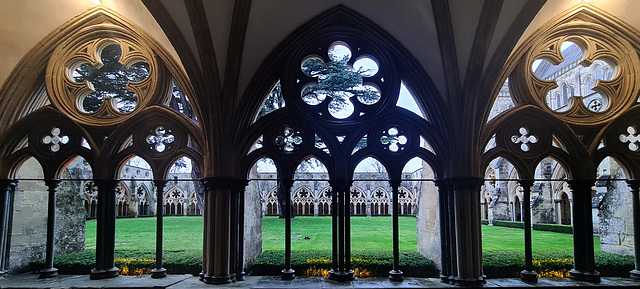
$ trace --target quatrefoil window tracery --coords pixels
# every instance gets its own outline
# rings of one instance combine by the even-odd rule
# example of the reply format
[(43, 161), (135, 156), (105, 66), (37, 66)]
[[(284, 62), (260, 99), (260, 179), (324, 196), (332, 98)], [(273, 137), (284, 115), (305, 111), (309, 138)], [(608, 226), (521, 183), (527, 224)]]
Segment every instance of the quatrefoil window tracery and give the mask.
[(94, 66), (87, 62), (78, 62), (70, 67), (71, 73), (71, 81), (78, 83), (87, 83), (93, 92), (79, 98), (77, 103), (82, 111), (86, 113), (91, 113), (95, 112), (103, 106), (105, 101), (113, 100), (112, 105), (121, 113), (128, 113), (133, 111), (137, 107), (138, 101), (138, 97), (135, 92), (129, 89), (129, 84), (144, 81), (149, 75), (149, 65), (143, 61), (138, 61), (129, 67), (125, 67), (120, 61), (122, 54), (121, 47), (117, 44), (111, 44), (102, 49), (99, 53), (101, 62)]
[(331, 61), (326, 64), (321, 56), (310, 55), (301, 62), (301, 69), (304, 74), (310, 77), (317, 78), (317, 83), (308, 83), (302, 88), (301, 97), (306, 104), (315, 106), (325, 101), (327, 97), (331, 98), (328, 107), (329, 114), (335, 118), (342, 119), (350, 117), (355, 109), (352, 99), (355, 95), (356, 100), (365, 105), (372, 105), (378, 102), (381, 96), (379, 88), (373, 84), (364, 83), (362, 78), (375, 76), (379, 70), (377, 61), (372, 56), (361, 56), (351, 64), (350, 62), (352, 54), (346, 43), (335, 42), (328, 51), (328, 56)]
[(385, 148), (392, 152), (397, 152), (404, 149), (404, 145), (407, 144), (408, 140), (406, 136), (402, 135), (398, 129), (394, 127), (389, 129), (381, 136), (380, 141), (385, 147)]
[(594, 90), (598, 80), (609, 81), (614, 77), (613, 73), (615, 64), (599, 59), (598, 59), (587, 65), (582, 60), (584, 52), (578, 45), (570, 41), (566, 41), (560, 46), (560, 50), (563, 60), (562, 62), (556, 65), (543, 58), (534, 61), (532, 67), (533, 73), (539, 78), (545, 81), (555, 81), (558, 87), (549, 91), (546, 97), (547, 104), (553, 111), (563, 112), (571, 109), (576, 103), (572, 105), (571, 98), (577, 97), (581, 98), (585, 107), (592, 112), (598, 112), (608, 109), (609, 96)]
[(297, 149), (301, 145), (303, 140), (301, 135), (299, 131), (296, 131), (289, 127), (285, 127), (285, 129), (275, 139), (275, 145), (281, 150), (285, 152), (291, 152)]
[(158, 152), (163, 152), (166, 148), (166, 144), (174, 143), (175, 137), (168, 131), (164, 127), (160, 126), (154, 130), (154, 134), (148, 135), (146, 139), (148, 144), (153, 146), (153, 149)]
[(528, 129), (522, 126), (519, 130), (520, 135), (514, 135), (511, 137), (511, 141), (515, 144), (520, 144), (520, 149), (525, 152), (529, 151), (530, 149), (530, 145), (528, 144), (534, 144), (538, 142), (538, 137), (534, 135), (530, 135)]
[(58, 127), (53, 127), (50, 133), (50, 135), (47, 135), (42, 138), (42, 143), (46, 145), (50, 145), (49, 148), (54, 153), (59, 151), (61, 147), (60, 146), (69, 142), (69, 137), (67, 136), (61, 135), (61, 131)]
[(637, 131), (636, 127), (632, 126), (628, 126), (627, 131), (628, 135), (622, 134), (620, 134), (619, 139), (622, 143), (627, 143), (628, 141), (628, 146), (629, 150), (636, 152), (640, 149), (640, 136), (637, 132)]
[(92, 182), (90, 181), (85, 184), (85, 188), (84, 190), (87, 195), (91, 197), (93, 197), (97, 196), (97, 186)]

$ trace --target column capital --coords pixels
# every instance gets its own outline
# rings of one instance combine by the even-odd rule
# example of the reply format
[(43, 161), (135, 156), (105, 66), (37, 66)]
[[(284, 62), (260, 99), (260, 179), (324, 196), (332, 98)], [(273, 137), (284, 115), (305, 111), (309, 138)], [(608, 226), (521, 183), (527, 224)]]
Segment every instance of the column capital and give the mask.
[(436, 186), (440, 189), (446, 188), (448, 184), (446, 179), (437, 179), (433, 181)]
[(98, 187), (98, 190), (102, 190), (115, 191), (120, 181), (119, 179), (93, 179), (94, 184)]
[(334, 179), (328, 180), (331, 187), (334, 191), (341, 190), (347, 191), (351, 186), (353, 182), (353, 180), (344, 178), (338, 178)]
[(278, 184), (283, 186), (288, 190), (292, 188), (295, 181), (294, 180), (289, 178), (284, 178), (286, 179), (280, 179), (278, 180)]
[(447, 185), (451, 187), (454, 190), (465, 190), (480, 191), (482, 185), (485, 179), (478, 177), (455, 177), (446, 179)]
[(529, 188), (527, 189), (531, 190), (531, 188), (535, 182), (534, 180), (526, 179), (520, 179), (522, 180), (518, 180), (518, 184), (524, 189), (525, 189)]
[(595, 185), (596, 180), (594, 179), (573, 179), (569, 180), (566, 180), (567, 183), (570, 189), (574, 192), (579, 192), (589, 190), (590, 192), (591, 188)]
[(631, 179), (626, 181), (627, 184), (631, 190), (640, 190), (640, 180), (636, 179)]
[(14, 187), (11, 189), (13, 189), (17, 186), (18, 182), (17, 180), (13, 179), (0, 179), (0, 188), (7, 188)]
[(243, 188), (248, 184), (249, 180), (240, 178), (228, 177), (223, 176), (221, 177), (206, 177), (201, 179), (202, 184), (204, 188), (204, 191), (210, 191), (216, 189), (226, 189), (231, 190)]
[(44, 181), (46, 186), (50, 188), (57, 188), (57, 187), (61, 182), (61, 180), (59, 179), (45, 179)]
[(393, 190), (394, 189), (398, 189), (400, 187), (402, 180), (400, 179), (391, 179), (390, 178), (389, 183)]

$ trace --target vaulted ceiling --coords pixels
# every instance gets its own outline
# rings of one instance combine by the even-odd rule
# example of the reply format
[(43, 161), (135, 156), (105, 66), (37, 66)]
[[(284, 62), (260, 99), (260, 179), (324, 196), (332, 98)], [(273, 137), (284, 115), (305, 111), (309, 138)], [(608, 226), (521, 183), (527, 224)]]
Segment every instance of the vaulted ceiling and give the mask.
[[(362, 15), (375, 23), (402, 43), (430, 76), (445, 100), (474, 90), (474, 82), (482, 81), (497, 82), (499, 73), (506, 59), (523, 39), (537, 28), (563, 11), (585, 3), (580, 0), (553, 1), (535, 0), (405, 0), (401, 1), (389, 0), (179, 0), (102, 0), (102, 5), (121, 14), (158, 39), (182, 64), (198, 93), (240, 97), (257, 69), (271, 51), (296, 28), (326, 10), (341, 5)], [(7, 77), (21, 58), (45, 36), (70, 19), (95, 5), (89, 0), (74, 0), (48, 1), (3, 2), (4, 9), (0, 9), (0, 47), (4, 54), (0, 61), (0, 82), (4, 83)], [(631, 0), (593, 0), (588, 3), (613, 15), (635, 27), (640, 27), (640, 21), (634, 12), (640, 8), (640, 2)]]

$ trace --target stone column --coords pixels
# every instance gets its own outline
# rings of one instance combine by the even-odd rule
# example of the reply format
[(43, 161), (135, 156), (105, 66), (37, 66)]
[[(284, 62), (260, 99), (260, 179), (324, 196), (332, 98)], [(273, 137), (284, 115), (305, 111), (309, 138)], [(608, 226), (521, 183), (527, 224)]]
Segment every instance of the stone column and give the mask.
[(230, 260), (231, 252), (230, 248), (231, 226), (231, 197), (236, 179), (229, 177), (210, 177), (204, 179), (205, 203), (205, 246), (203, 249), (206, 253), (205, 260), (203, 281), (208, 284), (222, 284), (231, 282), (230, 267)]
[(455, 248), (457, 260), (457, 274), (455, 278), (455, 283), (464, 286), (481, 286), (484, 282), (482, 267), (482, 245), (480, 215), (480, 189), (483, 182), (483, 178), (465, 177), (448, 179), (453, 193), (453, 207), (455, 215), (455, 237), (456, 241)]
[(46, 179), (45, 183), (48, 189), (48, 203), (47, 226), (46, 256), (45, 261), (45, 269), (40, 270), (39, 278), (49, 278), (53, 277), (58, 276), (58, 269), (54, 268), (54, 253), (55, 243), (54, 239), (55, 233), (55, 221), (56, 199), (56, 195), (57, 189), (60, 183), (60, 179)]
[(166, 269), (162, 267), (163, 251), (163, 221), (164, 193), (164, 189), (166, 185), (167, 181), (165, 180), (153, 180), (156, 188), (157, 202), (157, 212), (156, 219), (157, 217), (156, 234), (156, 267), (151, 272), (151, 278), (162, 278), (167, 276)]
[(521, 271), (521, 280), (528, 282), (536, 283), (538, 281), (536, 272), (533, 271), (532, 254), (531, 227), (531, 221), (530, 198), (531, 189), (534, 183), (534, 180), (520, 180), (519, 183), (523, 190), (523, 202), (522, 202), (524, 209), (522, 212), (524, 221), (525, 264), (525, 270)]
[(237, 253), (238, 249), (238, 224), (240, 216), (239, 215), (238, 201), (239, 195), (236, 188), (234, 183), (231, 191), (230, 200), (231, 204), (230, 217), (230, 233), (229, 248), (230, 252), (229, 265), (229, 273), (231, 277), (232, 282), (237, 282), (237, 261), (238, 257)]
[(451, 213), (450, 215), (449, 194), (448, 187), (445, 181), (441, 180), (436, 180), (434, 182), (438, 189), (439, 212), (440, 222), (440, 236), (441, 258), (442, 261), (440, 279), (442, 283), (450, 283), (450, 276), (453, 276), (452, 269), (452, 260), (451, 253), (452, 239), (451, 237), (455, 235), (450, 230), (450, 222)]
[(278, 190), (281, 190), (284, 194), (285, 199), (284, 202), (285, 229), (285, 268), (281, 272), (281, 279), (286, 280), (295, 278), (295, 271), (291, 267), (291, 221), (292, 215), (291, 208), (292, 210), (291, 201), (291, 189), (293, 185), (294, 181), (291, 179), (279, 179), (279, 186)]
[(238, 206), (237, 213), (238, 217), (237, 232), (237, 238), (236, 263), (231, 265), (236, 267), (236, 281), (244, 281), (246, 273), (244, 271), (244, 231), (245, 227), (244, 223), (245, 219), (245, 189), (249, 182), (249, 179), (238, 179), (236, 185), (235, 190), (238, 190), (236, 195), (238, 199), (237, 206)]
[(12, 179), (0, 179), (0, 280), (7, 272), (8, 268), (8, 254), (10, 246), (9, 247), (10, 226), (10, 222), (12, 211), (12, 203), (17, 183), (18, 182)]
[(627, 183), (630, 189), (632, 196), (633, 219), (634, 239), (634, 246), (635, 266), (634, 270), (630, 271), (630, 278), (640, 280), (640, 198), (639, 194), (640, 186), (640, 180), (627, 180)]
[(583, 179), (579, 180), (568, 180), (567, 182), (572, 192), (573, 200), (573, 231), (574, 253), (574, 268), (570, 272), (570, 277), (574, 279), (598, 283), (600, 282), (600, 275), (595, 269), (593, 234), (593, 226), (591, 202), (591, 187), (595, 184), (595, 180), (591, 179)]
[(350, 207), (350, 188), (352, 184), (352, 180), (342, 179), (329, 180), (333, 193), (333, 206), (332, 210), (333, 214), (333, 253), (334, 259), (333, 264), (333, 268), (330, 272), (330, 279), (338, 281), (346, 281), (353, 280), (354, 271), (350, 269)]
[(115, 265), (115, 234), (116, 212), (116, 189), (120, 180), (108, 179), (94, 179), (94, 183), (98, 188), (97, 216), (96, 267), (91, 270), (90, 279), (99, 279), (112, 278), (118, 276), (118, 269)]
[(389, 279), (392, 281), (396, 281), (400, 282), (403, 281), (403, 272), (399, 268), (399, 209), (398, 191), (401, 181), (402, 180), (390, 180), (389, 182), (392, 188), (392, 227), (393, 265), (393, 269), (389, 273)]

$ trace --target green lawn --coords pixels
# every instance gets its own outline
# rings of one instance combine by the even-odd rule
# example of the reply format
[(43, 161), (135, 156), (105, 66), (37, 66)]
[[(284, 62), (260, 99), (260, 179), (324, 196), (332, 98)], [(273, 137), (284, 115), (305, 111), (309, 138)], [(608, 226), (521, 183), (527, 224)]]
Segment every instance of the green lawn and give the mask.
[[(524, 233), (523, 229), (482, 225), (482, 239), (483, 237), (482, 247), (484, 251), (501, 250), (524, 250)], [(534, 251), (539, 250), (566, 250), (573, 251), (573, 235), (569, 234), (541, 231), (532, 231), (532, 248)], [(600, 242), (598, 237), (594, 237), (594, 247), (595, 251), (600, 251)]]
[[(203, 221), (202, 217), (196, 216), (189, 216), (185, 217), (165, 217), (163, 221), (164, 223), (164, 229), (163, 248), (166, 250), (202, 250), (203, 242)], [(144, 218), (127, 218), (117, 219), (116, 224), (116, 250), (129, 250), (133, 249), (146, 251), (155, 252), (156, 229), (156, 218), (146, 217)], [(96, 226), (97, 222), (93, 220), (86, 221), (86, 248), (95, 248), (96, 244)]]
[[(392, 221), (391, 217), (351, 217), (351, 238), (352, 250), (392, 250)], [(332, 229), (331, 217), (297, 217), (292, 220), (292, 235), (301, 235), (301, 237), (296, 237), (292, 238), (292, 250), (296, 250), (331, 249)], [(284, 250), (284, 220), (274, 216), (268, 216), (263, 218), (263, 251), (270, 250)], [(399, 235), (400, 245), (400, 250), (417, 250), (416, 218), (412, 217), (400, 217), (399, 222), (400, 233)], [(304, 239), (306, 235), (311, 239)]]
[[(352, 250), (392, 250), (392, 234), (391, 217), (351, 217)], [(164, 217), (164, 250), (202, 250), (203, 218), (196, 216), (191, 217)], [(297, 217), (292, 220), (292, 235), (302, 235), (292, 238), (292, 250), (331, 250), (331, 217)], [(116, 249), (125, 250), (135, 249), (153, 252), (155, 248), (155, 218), (123, 218), (116, 221)], [(524, 250), (523, 232), (521, 229), (482, 225), (483, 250)], [(533, 250), (573, 250), (572, 243), (572, 235), (540, 231), (532, 231)], [(263, 219), (263, 250), (284, 250), (284, 220), (272, 216), (268, 216)], [(416, 250), (416, 219), (412, 217), (399, 217), (400, 231), (400, 250)], [(90, 249), (95, 248), (96, 236), (96, 220), (86, 221), (87, 226), (86, 247)], [(596, 251), (600, 251), (599, 240), (596, 236), (594, 242)]]

